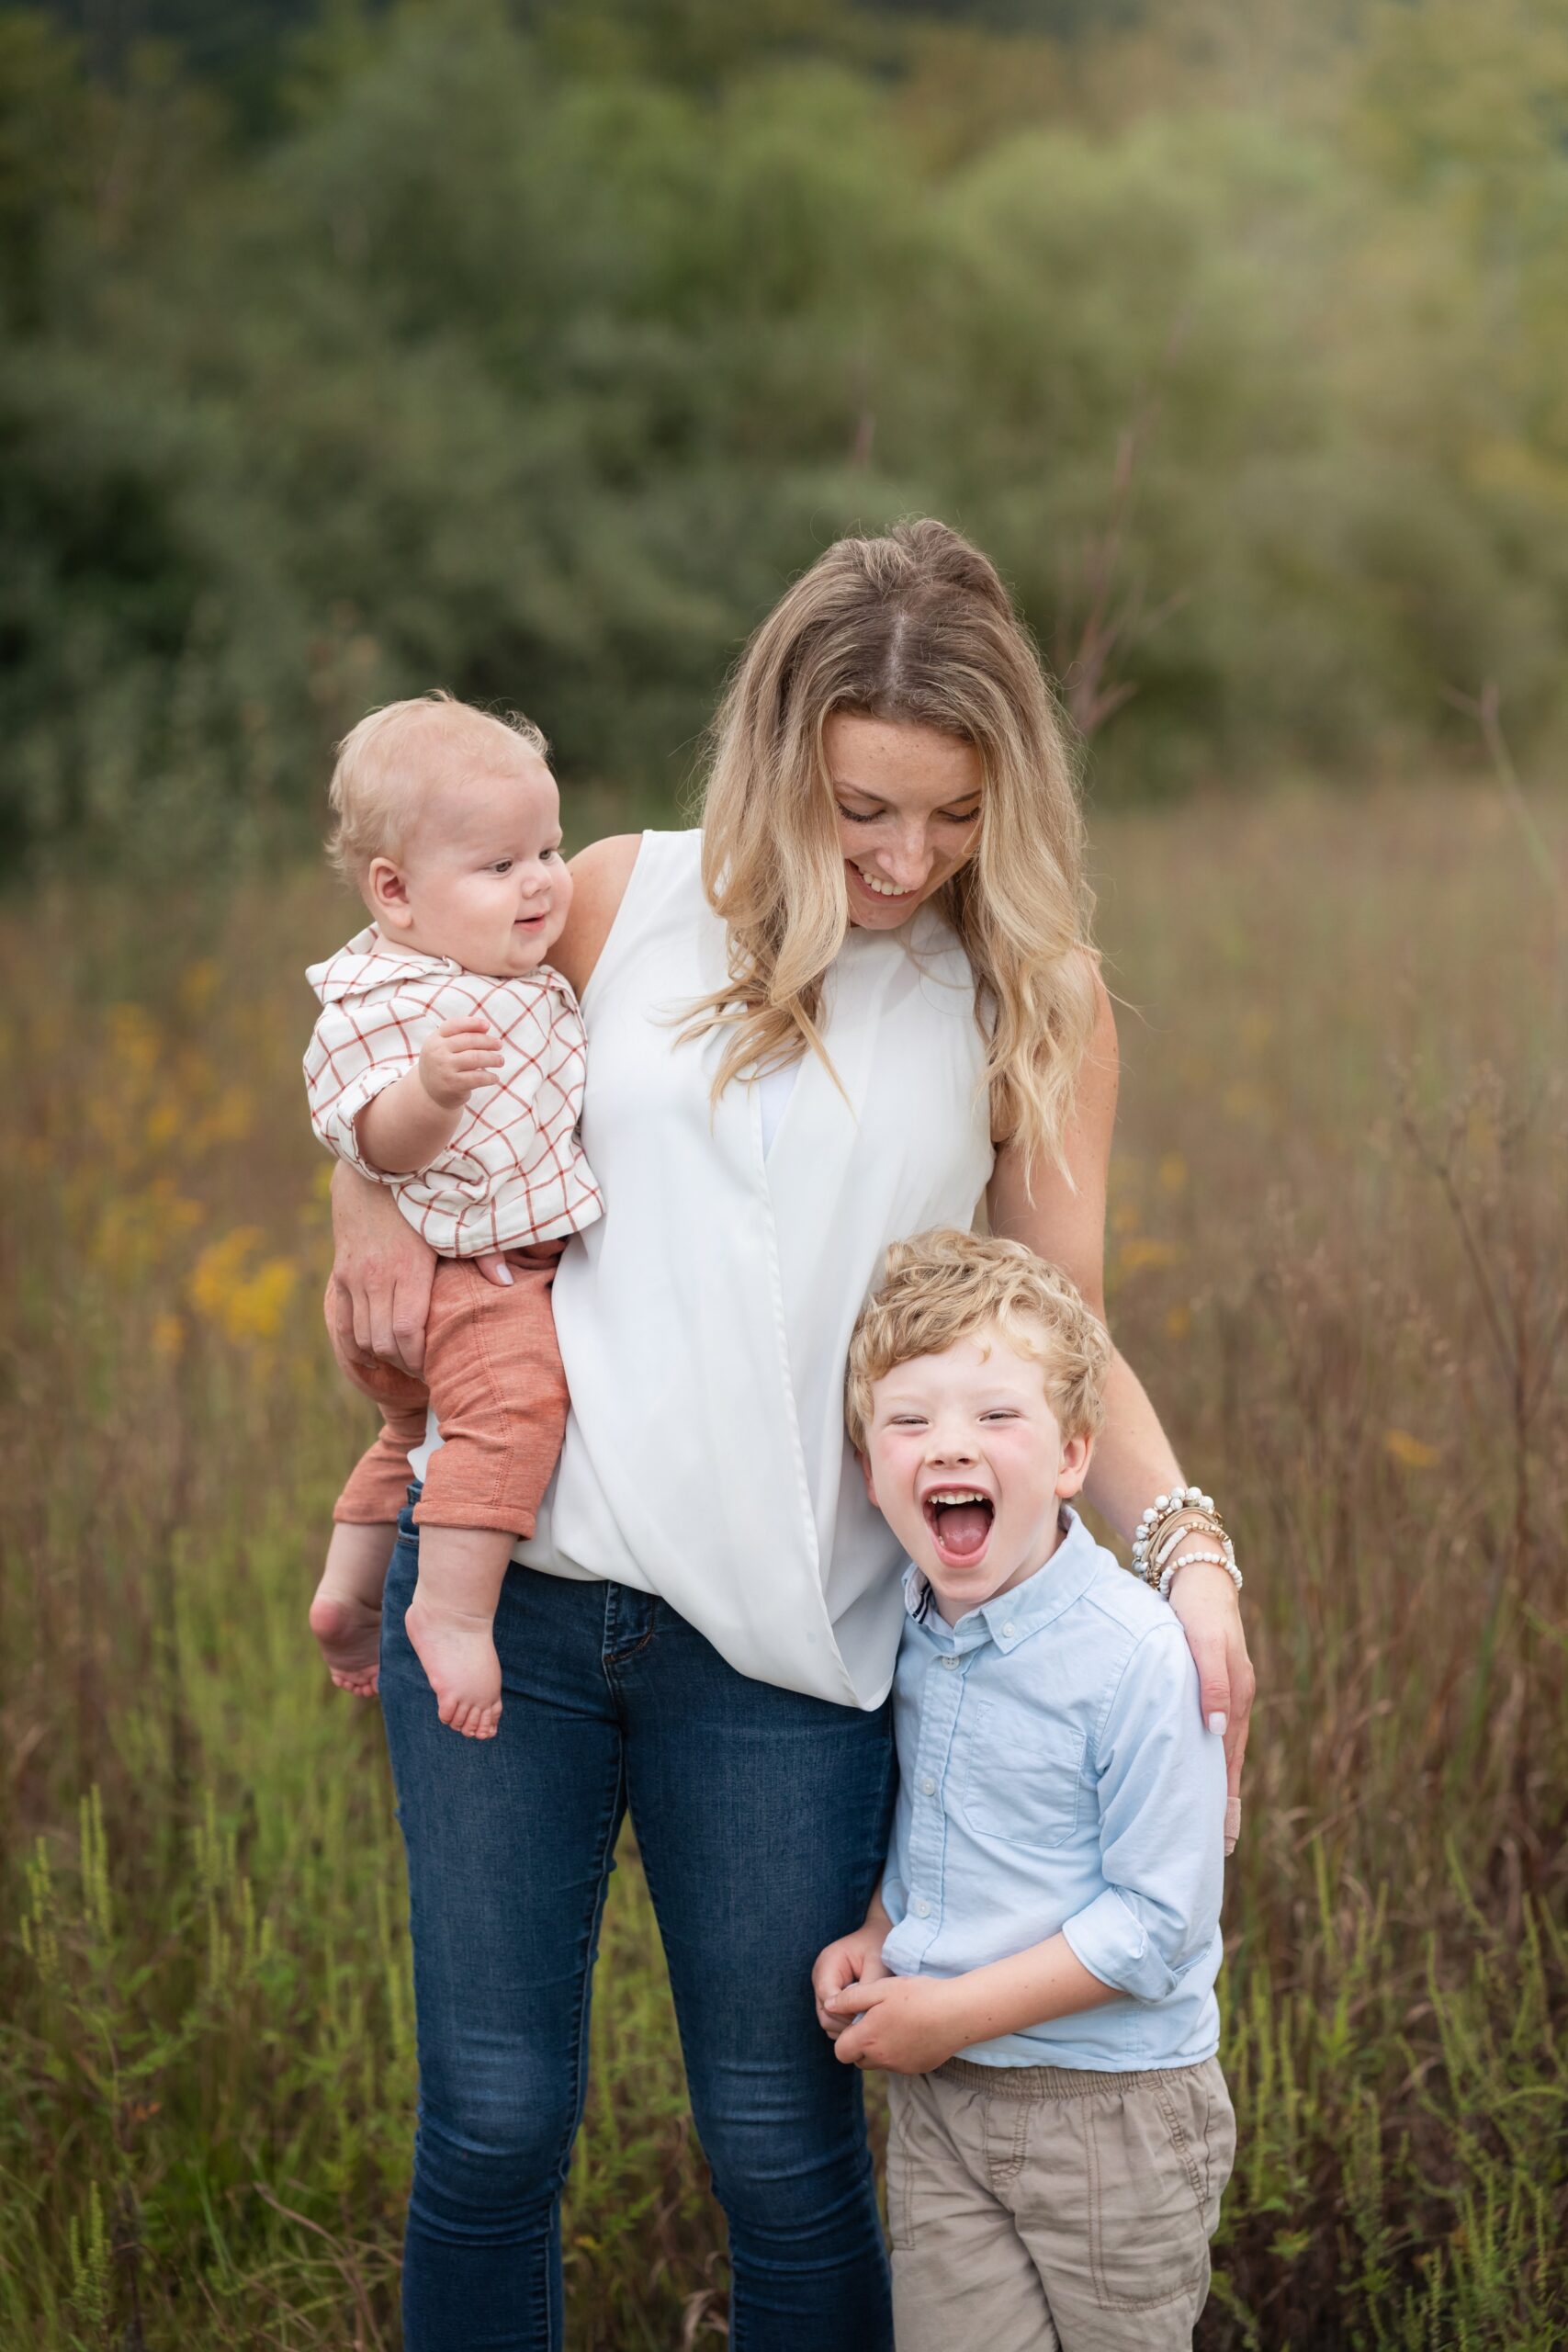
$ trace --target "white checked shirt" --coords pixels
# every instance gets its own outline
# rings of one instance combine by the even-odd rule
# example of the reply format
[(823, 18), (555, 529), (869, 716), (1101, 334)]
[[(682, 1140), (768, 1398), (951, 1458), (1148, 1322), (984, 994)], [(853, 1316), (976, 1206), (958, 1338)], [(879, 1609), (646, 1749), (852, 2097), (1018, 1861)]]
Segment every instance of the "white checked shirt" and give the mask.
[[(569, 983), (550, 967), (505, 979), (468, 972), (450, 959), (388, 946), (373, 923), (307, 976), (323, 1005), (303, 1065), (312, 1125), (321, 1142), (359, 1172), (389, 1186), (406, 1218), (440, 1256), (469, 1257), (579, 1232), (603, 1215), (603, 1200), (576, 1137), (585, 1074), (585, 1035), (577, 1000)], [(444, 1022), (482, 1014), (500, 1039), (504, 1059), (496, 1080), (471, 1093), (449, 1146), (428, 1167), (410, 1175), (389, 1175), (368, 1165), (358, 1147), (354, 1123), (375, 1095), (416, 1067), (421, 1046)]]

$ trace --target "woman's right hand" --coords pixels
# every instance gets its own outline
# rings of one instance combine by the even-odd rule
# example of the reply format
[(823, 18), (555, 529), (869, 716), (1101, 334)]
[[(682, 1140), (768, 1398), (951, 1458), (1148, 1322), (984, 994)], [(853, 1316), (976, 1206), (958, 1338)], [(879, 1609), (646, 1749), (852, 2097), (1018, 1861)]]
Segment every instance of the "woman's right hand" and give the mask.
[(333, 1174), (332, 1203), (335, 1251), (332, 1283), (333, 1321), (340, 1352), (351, 1362), (385, 1363), (416, 1377), (421, 1374), (435, 1254), (405, 1220), (390, 1193), (340, 1162)]

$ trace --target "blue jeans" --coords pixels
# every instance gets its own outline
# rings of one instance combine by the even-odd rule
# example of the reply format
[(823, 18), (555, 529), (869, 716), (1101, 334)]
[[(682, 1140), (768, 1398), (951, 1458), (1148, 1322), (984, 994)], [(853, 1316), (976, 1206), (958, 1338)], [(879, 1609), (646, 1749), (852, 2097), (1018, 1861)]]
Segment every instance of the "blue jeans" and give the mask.
[(669, 1966), (694, 2120), (730, 2232), (732, 2352), (891, 2352), (887, 2273), (856, 2069), (840, 2064), (815, 2020), (808, 1974), (820, 1946), (861, 1922), (885, 1856), (895, 1774), (888, 1709), (866, 1714), (743, 1677), (666, 1603), (616, 1583), (568, 1581), (512, 1566), (494, 1623), (505, 1697), (498, 1737), (481, 1744), (446, 1730), (402, 1624), (417, 1575), (417, 1534), (405, 1510), (387, 1585), (379, 1685), (409, 1868), (421, 2079), (420, 2110), (403, 2275), (406, 2352), (558, 2352), (564, 2341), (558, 2203), (585, 2096), (591, 1973), (616, 1836), (629, 1806)]

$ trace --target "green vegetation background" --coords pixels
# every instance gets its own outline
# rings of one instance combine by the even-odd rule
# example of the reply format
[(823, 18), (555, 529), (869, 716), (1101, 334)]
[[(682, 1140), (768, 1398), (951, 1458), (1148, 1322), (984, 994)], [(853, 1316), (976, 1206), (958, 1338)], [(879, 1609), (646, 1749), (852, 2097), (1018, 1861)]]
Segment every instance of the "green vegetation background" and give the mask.
[(780, 584), (843, 527), (931, 509), (971, 530), (1004, 566), (1046, 649), (1071, 668), (1105, 548), (1119, 445), (1136, 435), (1134, 480), (1117, 548), (1118, 683), (1135, 689), (1098, 761), (1103, 793), (1152, 795), (1294, 768), (1414, 770), (1468, 729), (1446, 697), (1495, 681), (1517, 750), (1542, 763), (1562, 741), (1568, 533), (1568, 8), (1562, 0), (1346, 0), (1332, 11), (1214, 0), (1005, 0), (942, 12), (808, 0), (434, 0), (385, 8), (154, 0), (113, 9), (0, 9), (0, 825), (5, 854), (251, 854), (280, 826), (308, 839), (331, 740), (370, 702), (434, 683), (525, 706), (554, 739), (563, 775), (668, 795), (683, 782), (722, 671)]

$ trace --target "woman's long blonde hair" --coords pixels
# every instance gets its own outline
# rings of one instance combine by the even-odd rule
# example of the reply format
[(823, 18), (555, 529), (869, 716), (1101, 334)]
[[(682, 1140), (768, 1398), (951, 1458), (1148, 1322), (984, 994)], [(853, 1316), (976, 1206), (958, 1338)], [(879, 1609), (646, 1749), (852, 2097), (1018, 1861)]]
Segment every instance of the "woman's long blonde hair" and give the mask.
[(713, 1091), (814, 1050), (828, 1062), (818, 1027), (824, 979), (845, 938), (849, 917), (837, 817), (822, 745), (825, 722), (835, 711), (922, 725), (973, 744), (982, 758), (984, 783), (976, 850), (932, 900), (960, 936), (975, 973), (994, 1127), (1019, 1144), (1029, 1168), (1042, 1153), (1062, 1165), (1062, 1136), (1097, 1010), (1083, 826), (1066, 731), (1032, 646), (991, 562), (953, 529), (929, 518), (897, 525), (886, 537), (840, 539), (787, 592), (746, 646), (714, 722), (704, 805), (703, 878), (707, 897), (729, 932), (729, 983), (693, 1007), (682, 1035), (728, 1030)]

